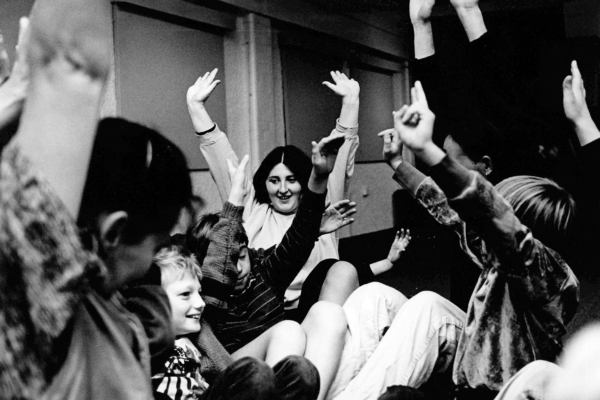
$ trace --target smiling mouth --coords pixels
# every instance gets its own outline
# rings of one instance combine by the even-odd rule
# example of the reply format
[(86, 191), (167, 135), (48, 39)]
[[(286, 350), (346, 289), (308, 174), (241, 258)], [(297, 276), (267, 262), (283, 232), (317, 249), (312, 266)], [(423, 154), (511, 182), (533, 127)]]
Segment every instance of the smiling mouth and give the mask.
[(191, 315), (185, 316), (188, 318), (192, 319), (199, 320), (201, 315), (199, 314), (193, 314), (195, 315)]
[(288, 200), (292, 197), (291, 195), (287, 196), (283, 196), (279, 195), (280, 196), (276, 196), (281, 200), (284, 201)]

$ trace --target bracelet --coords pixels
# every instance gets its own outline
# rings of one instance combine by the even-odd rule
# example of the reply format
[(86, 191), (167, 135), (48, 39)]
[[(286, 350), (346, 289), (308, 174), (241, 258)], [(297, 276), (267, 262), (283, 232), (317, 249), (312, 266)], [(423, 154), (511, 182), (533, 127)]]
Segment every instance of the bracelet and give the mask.
[(195, 132), (197, 136), (198, 135), (200, 136), (211, 132), (215, 130), (217, 126), (215, 122), (214, 124), (210, 129), (200, 132)]

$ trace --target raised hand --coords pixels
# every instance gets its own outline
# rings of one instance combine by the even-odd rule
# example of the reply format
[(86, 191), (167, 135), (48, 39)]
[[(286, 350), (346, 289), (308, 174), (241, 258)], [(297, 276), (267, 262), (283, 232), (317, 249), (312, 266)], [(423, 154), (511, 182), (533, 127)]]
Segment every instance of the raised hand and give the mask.
[(206, 72), (203, 76), (199, 77), (195, 83), (188, 89), (186, 99), (187, 97), (187, 102), (189, 108), (195, 105), (204, 105), (215, 88), (220, 82), (220, 80), (215, 80), (215, 77), (219, 69), (216, 68), (209, 72)]
[(231, 189), (228, 200), (232, 204), (236, 206), (242, 206), (245, 198), (249, 191), (250, 184), (245, 171), (247, 165), (249, 161), (249, 156), (245, 155), (237, 167), (234, 166), (231, 160), (226, 160), (231, 183)]
[(398, 111), (393, 112), (395, 130), (398, 132), (399, 139), (423, 161), (430, 166), (436, 165), (445, 157), (445, 153), (437, 146), (432, 142), (433, 128), (435, 119), (435, 115), (429, 110), (426, 97), (423, 89), (421, 83), (417, 81), (411, 91), (412, 104), (409, 106), (405, 105)]
[(194, 128), (197, 133), (202, 133), (214, 127), (214, 123), (212, 120), (205, 107), (205, 103), (215, 88), (220, 82), (220, 80), (214, 80), (219, 69), (215, 68), (210, 72), (206, 72), (203, 76), (199, 77), (195, 83), (187, 90), (186, 98), (188, 109)]
[(358, 98), (360, 91), (360, 87), (358, 83), (353, 79), (349, 79), (345, 74), (338, 71), (331, 71), (330, 73), (334, 83), (324, 81), (323, 84), (329, 88), (335, 93), (340, 96), (344, 98)]
[(393, 128), (382, 131), (377, 135), (383, 138), (384, 143), (382, 152), (383, 158), (394, 170), (402, 163), (402, 152), (403, 144), (399, 137), (398, 133)]
[(412, 104), (409, 106), (405, 105), (398, 111), (393, 112), (395, 130), (398, 132), (400, 140), (413, 151), (420, 151), (432, 141), (433, 129), (435, 119), (435, 115), (429, 110), (427, 100), (423, 89), (421, 83), (417, 81), (411, 91)]
[(435, 0), (410, 0), (409, 8), (410, 20), (413, 25), (425, 23), (429, 21), (432, 13), (433, 7), (435, 4)]
[(393, 264), (397, 262), (400, 258), (401, 252), (405, 251), (411, 239), (410, 230), (401, 229), (396, 235), (394, 241), (391, 246), (387, 259), (389, 261)]
[(313, 172), (319, 177), (326, 177), (330, 174), (334, 167), (338, 151), (345, 141), (345, 135), (341, 133), (335, 133), (327, 137), (321, 139), (318, 143), (314, 141), (312, 143), (312, 158)]
[(583, 146), (599, 138), (600, 138), (600, 132), (597, 128), (591, 116), (585, 99), (586, 95), (583, 80), (576, 61), (573, 61), (571, 65), (571, 75), (567, 76), (563, 82), (563, 104), (565, 115), (573, 124), (580, 143)]
[(576, 61), (572, 61), (571, 68), (571, 74), (564, 79), (563, 84), (563, 105), (565, 113), (568, 119), (574, 123), (581, 121), (583, 119), (591, 119), (588, 107), (586, 103), (586, 93), (583, 80)]
[(323, 215), (320, 228), (320, 235), (331, 233), (341, 228), (354, 222), (354, 218), (350, 217), (357, 212), (355, 202), (351, 202), (348, 200), (341, 200), (327, 207)]

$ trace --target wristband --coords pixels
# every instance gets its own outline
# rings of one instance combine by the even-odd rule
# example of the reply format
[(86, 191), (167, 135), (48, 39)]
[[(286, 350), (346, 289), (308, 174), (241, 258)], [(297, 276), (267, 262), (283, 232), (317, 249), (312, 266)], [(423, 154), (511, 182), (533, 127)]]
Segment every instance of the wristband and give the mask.
[(211, 132), (215, 130), (217, 126), (215, 122), (212, 127), (210, 129), (200, 132), (194, 132), (199, 136), (204, 135)]

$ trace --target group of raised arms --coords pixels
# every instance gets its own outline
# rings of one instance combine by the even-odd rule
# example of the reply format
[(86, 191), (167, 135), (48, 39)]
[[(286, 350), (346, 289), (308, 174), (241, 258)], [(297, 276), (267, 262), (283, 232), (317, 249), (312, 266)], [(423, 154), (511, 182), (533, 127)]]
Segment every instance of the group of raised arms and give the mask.
[[(388, 257), (368, 265), (340, 259), (336, 232), (359, 217), (355, 203), (345, 198), (358, 146), (359, 83), (336, 70), (323, 85), (341, 98), (341, 110), (331, 132), (313, 142), (310, 156), (290, 145), (272, 149), (249, 179), (249, 156), (237, 158), (226, 135), (211, 118), (205, 105), (219, 84), (217, 69), (205, 73), (188, 89), (186, 99), (198, 143), (224, 204), (220, 212), (196, 215), (184, 233), (170, 234), (194, 196), (187, 163), (179, 147), (155, 130), (121, 118), (99, 118), (100, 101), (110, 68), (110, 24), (98, 17), (106, 4), (96, 0), (37, 0), (29, 17), (22, 17), (13, 68), (0, 50), (0, 399), (249, 399), (390, 400), (413, 399), (599, 399), (600, 327), (587, 328), (563, 350), (562, 340), (579, 304), (579, 281), (561, 255), (574, 224), (577, 203), (567, 191), (547, 177), (515, 174), (500, 180), (496, 171), (506, 171), (496, 153), (498, 146), (514, 137), (521, 113), (515, 113), (514, 93), (495, 55), (496, 37), (488, 32), (477, 0), (451, 0), (470, 42), (477, 84), (471, 96), (478, 100), (458, 115), (449, 114), (429, 20), (436, 0), (410, 0), (410, 18), (414, 29), (415, 55), (412, 72), (418, 79), (411, 90), (411, 102), (393, 113), (393, 127), (381, 132), (383, 160), (394, 170), (394, 178), (438, 224), (453, 233), (453, 244), (464, 256), (458, 269), (480, 271), (466, 309), (433, 292), (420, 292), (409, 299), (394, 288), (375, 281), (377, 275), (399, 266), (412, 237), (408, 229), (400, 229), (391, 241)], [(564, 112), (581, 144), (582, 164), (596, 181), (600, 136), (587, 108), (582, 75), (575, 61), (563, 83)], [(597, 219), (600, 198), (591, 191), (577, 212)], [(404, 146), (416, 156), (416, 166), (403, 159)]]

